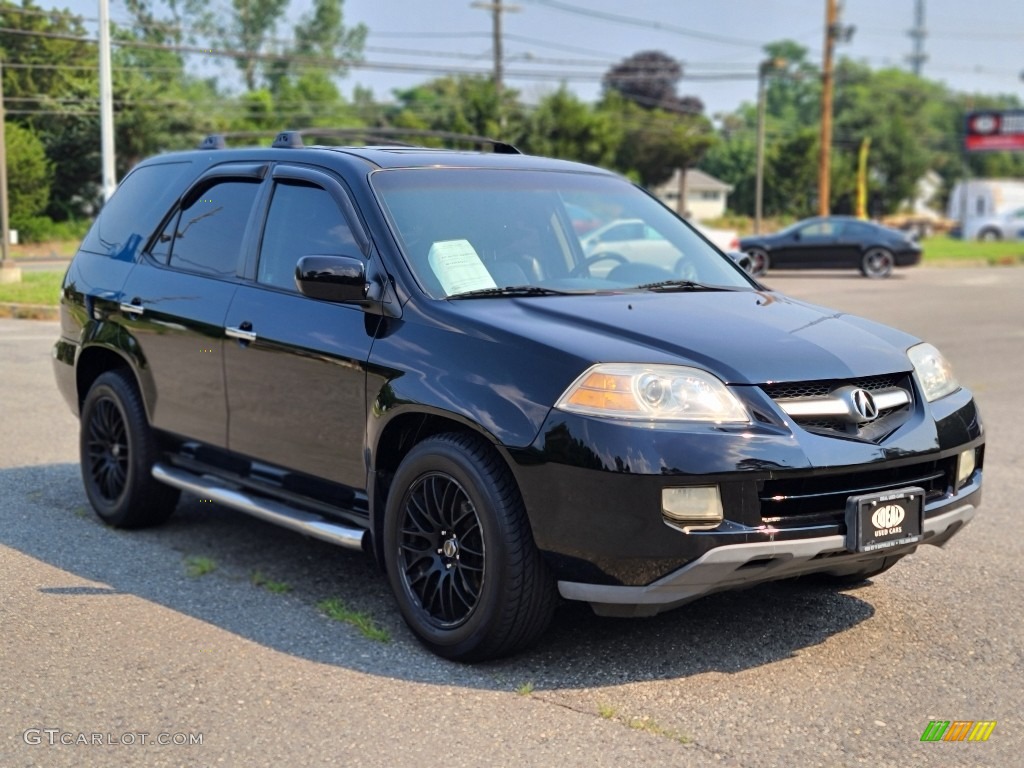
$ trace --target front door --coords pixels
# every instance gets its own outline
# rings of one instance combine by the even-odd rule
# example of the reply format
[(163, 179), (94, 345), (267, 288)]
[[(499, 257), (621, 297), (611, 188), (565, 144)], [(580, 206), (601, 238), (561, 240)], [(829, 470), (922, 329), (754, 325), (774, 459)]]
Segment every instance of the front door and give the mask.
[(308, 298), (298, 293), (294, 279), (295, 264), (303, 255), (341, 255), (363, 257), (336, 197), (344, 192), (337, 182), (325, 176), (319, 185), (308, 180), (316, 177), (307, 172), (292, 180), (278, 167), (262, 237), (253, 281), (240, 287), (231, 302), (226, 321), (225, 369), (229, 409), (229, 449), (267, 463), (313, 475), (360, 490), (366, 487), (366, 469), (363, 452), (366, 425), (365, 368), (378, 319), (357, 308)]

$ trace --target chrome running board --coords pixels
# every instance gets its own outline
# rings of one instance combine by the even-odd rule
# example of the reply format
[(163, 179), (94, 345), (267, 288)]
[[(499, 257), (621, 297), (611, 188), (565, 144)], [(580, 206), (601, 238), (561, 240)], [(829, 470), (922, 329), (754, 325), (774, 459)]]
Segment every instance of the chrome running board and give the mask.
[(316, 514), (293, 508), (272, 500), (259, 497), (229, 487), (217, 479), (209, 476), (199, 476), (158, 462), (152, 469), (152, 476), (158, 481), (224, 505), (263, 520), (348, 549), (362, 550), (366, 531), (327, 520)]

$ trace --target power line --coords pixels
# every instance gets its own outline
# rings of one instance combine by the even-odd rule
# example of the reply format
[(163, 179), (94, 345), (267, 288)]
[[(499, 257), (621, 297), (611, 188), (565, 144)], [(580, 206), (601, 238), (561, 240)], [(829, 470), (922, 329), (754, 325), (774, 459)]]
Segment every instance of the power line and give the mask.
[(561, 11), (621, 25), (627, 25), (648, 28), (682, 36), (741, 47), (751, 47), (759, 50), (763, 48), (764, 42), (738, 38), (734, 38), (717, 35), (666, 23), (660, 21), (643, 19), (614, 13), (599, 11), (574, 5), (558, 0), (525, 0), (528, 2), (549, 7)]

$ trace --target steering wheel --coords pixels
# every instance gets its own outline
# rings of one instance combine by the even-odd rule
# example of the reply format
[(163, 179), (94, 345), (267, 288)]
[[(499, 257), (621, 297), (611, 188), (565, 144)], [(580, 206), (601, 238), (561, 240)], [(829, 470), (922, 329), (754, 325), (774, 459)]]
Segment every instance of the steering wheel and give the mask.
[(568, 277), (578, 277), (589, 276), (590, 268), (592, 264), (605, 260), (611, 260), (621, 264), (629, 263), (626, 258), (617, 253), (611, 252), (600, 252), (586, 258), (578, 264), (568, 273)]
[(681, 257), (676, 263), (673, 271), (676, 278), (685, 280), (696, 281), (697, 277), (697, 271), (693, 263), (685, 257)]

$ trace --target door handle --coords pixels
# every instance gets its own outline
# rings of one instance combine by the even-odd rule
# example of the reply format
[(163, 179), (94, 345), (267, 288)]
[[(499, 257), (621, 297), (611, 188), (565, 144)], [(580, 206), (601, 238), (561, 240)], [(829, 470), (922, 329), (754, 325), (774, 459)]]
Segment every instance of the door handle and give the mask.
[(225, 332), (226, 336), (237, 339), (240, 341), (248, 343), (256, 340), (257, 334), (253, 331), (251, 322), (246, 321), (241, 323), (238, 327), (226, 327)]
[(145, 311), (141, 304), (142, 304), (140, 297), (133, 297), (130, 303), (120, 303), (119, 307), (122, 313), (129, 315), (141, 316)]

